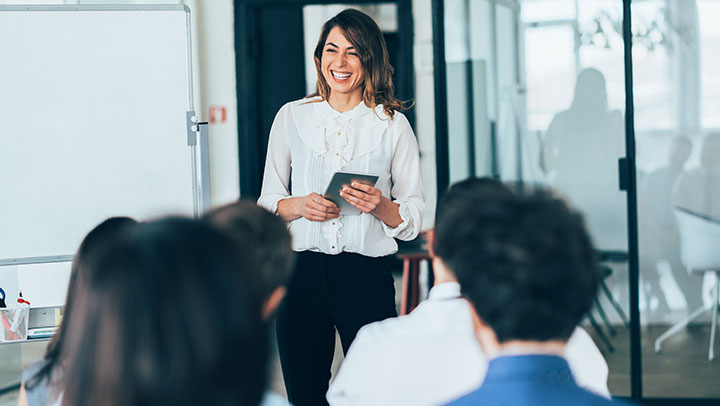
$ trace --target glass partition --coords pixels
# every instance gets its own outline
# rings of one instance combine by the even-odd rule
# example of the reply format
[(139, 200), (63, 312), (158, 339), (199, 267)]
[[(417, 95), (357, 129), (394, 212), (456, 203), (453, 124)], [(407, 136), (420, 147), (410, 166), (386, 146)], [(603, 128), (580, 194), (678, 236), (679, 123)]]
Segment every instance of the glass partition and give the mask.
[(720, 175), (717, 156), (720, 151), (719, 115), (720, 107), (720, 65), (717, 20), (720, 16), (720, 2), (713, 0), (656, 0), (632, 3), (634, 42), (633, 56), (636, 121), (640, 280), (640, 308), (643, 327), (643, 392), (645, 397), (662, 398), (720, 398), (720, 365), (709, 360), (713, 351), (711, 317), (717, 306), (717, 274), (711, 269), (720, 269), (720, 257), (716, 245), (720, 238)]
[[(451, 183), (469, 176), (496, 176), (504, 180), (552, 186), (583, 213), (601, 258), (604, 284), (595, 307), (584, 324), (609, 364), (608, 387), (614, 396), (630, 396), (630, 356), (630, 335), (627, 316), (629, 308), (627, 195), (619, 189), (618, 159), (625, 156), (625, 73), (622, 0), (444, 0), (444, 34), (448, 125), (449, 173)], [(632, 5), (634, 120), (636, 151), (640, 281), (639, 302), (642, 343), (642, 392), (644, 398), (720, 398), (720, 366), (714, 358), (719, 286), (720, 252), (716, 247), (720, 233), (720, 95), (720, 0), (633, 0)]]
[(497, 176), (503, 180), (551, 186), (583, 212), (595, 243), (603, 258), (604, 285), (595, 307), (584, 324), (605, 356), (610, 368), (609, 389), (613, 395), (629, 396), (629, 331), (627, 326), (628, 298), (626, 193), (619, 190), (618, 159), (625, 155), (623, 42), (621, 30), (622, 2), (618, 0), (529, 0), (525, 1), (487, 0), (445, 0), (445, 42), (446, 53), (449, 172), (451, 183), (469, 176)]

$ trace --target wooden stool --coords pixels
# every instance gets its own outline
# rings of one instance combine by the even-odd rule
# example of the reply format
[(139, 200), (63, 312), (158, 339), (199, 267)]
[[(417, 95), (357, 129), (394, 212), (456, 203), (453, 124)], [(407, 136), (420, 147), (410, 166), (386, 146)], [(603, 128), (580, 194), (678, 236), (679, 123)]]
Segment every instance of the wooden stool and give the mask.
[[(421, 261), (430, 261), (431, 258), (428, 252), (424, 250), (419, 251), (405, 252), (398, 252), (397, 257), (403, 260), (403, 276), (402, 291), (400, 311), (400, 315), (405, 315), (411, 312), (419, 303), (419, 271)], [(433, 275), (432, 270), (428, 268), (428, 285), (432, 287)]]

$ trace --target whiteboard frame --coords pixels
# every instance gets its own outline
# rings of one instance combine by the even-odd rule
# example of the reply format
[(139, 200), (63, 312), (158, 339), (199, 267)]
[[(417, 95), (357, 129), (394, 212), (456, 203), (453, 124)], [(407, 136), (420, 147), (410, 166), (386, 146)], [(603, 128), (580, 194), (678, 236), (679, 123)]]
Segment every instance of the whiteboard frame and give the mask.
[[(67, 12), (100, 11), (181, 11), (185, 12), (188, 83), (187, 87), (188, 101), (193, 116), (195, 116), (194, 103), (194, 96), (191, 21), (191, 10), (185, 3), (176, 5), (0, 5), (0, 12), (23, 12), (44, 11)], [(209, 150), (205, 147), (208, 143), (197, 142), (200, 134), (200, 128), (192, 128), (188, 124), (188, 144), (191, 153), (193, 180), (193, 209), (195, 218), (200, 218), (203, 209), (209, 207), (209, 194), (210, 189), (209, 176)], [(71, 262), (74, 254), (58, 255), (18, 258), (0, 258), (0, 267), (22, 265), (65, 262)], [(195, 122), (199, 121), (196, 117)]]

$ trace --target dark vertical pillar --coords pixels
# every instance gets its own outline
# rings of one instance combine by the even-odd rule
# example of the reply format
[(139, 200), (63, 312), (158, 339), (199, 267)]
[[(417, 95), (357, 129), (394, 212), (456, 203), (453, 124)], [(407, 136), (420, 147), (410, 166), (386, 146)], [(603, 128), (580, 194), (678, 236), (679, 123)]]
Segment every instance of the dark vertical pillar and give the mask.
[(238, 145), (239, 151), (241, 194), (243, 198), (258, 198), (260, 191), (264, 165), (266, 156), (269, 131), (276, 113), (285, 102), (305, 97), (305, 81), (302, 4), (265, 4), (247, 1), (235, 1), (235, 34), (238, 110)]
[(642, 399), (642, 355), (639, 304), (639, 261), (638, 240), (637, 185), (635, 159), (634, 105), (633, 80), (631, 0), (623, 0), (623, 28), (625, 79), (625, 129), (626, 145), (625, 172), (627, 176), (624, 182), (627, 186), (628, 247), (629, 257), (630, 326), (630, 353), (631, 399), (638, 402)]
[[(396, 77), (395, 88), (397, 96), (402, 100), (412, 100), (414, 96), (414, 21), (412, 11), (412, 0), (400, 0), (396, 2), (398, 10), (398, 49), (394, 51), (389, 50), (392, 58), (396, 59), (396, 64), (392, 64), (396, 71)], [(415, 128), (415, 109), (413, 108), (404, 113), (413, 128)]]
[(437, 200), (439, 201), (446, 191), (449, 185), (449, 163), (448, 140), (447, 91), (444, 37), (444, 0), (432, 0), (433, 49), (435, 105), (435, 132), (436, 168)]
[(253, 101), (255, 97), (255, 88), (253, 80), (255, 73), (255, 66), (254, 62), (256, 50), (254, 46), (255, 29), (250, 6), (244, 2), (234, 1), (235, 48), (236, 62), (236, 81), (238, 128), (238, 153), (240, 188), (242, 197), (253, 197), (259, 190), (258, 175), (258, 154), (257, 139), (254, 135), (257, 131), (255, 108)]
[[(269, 134), (276, 113), (286, 102), (306, 97), (306, 88), (302, 6), (290, 6), (260, 7), (256, 8), (258, 34), (256, 42), (258, 49), (255, 62), (257, 67), (256, 80), (257, 91), (256, 98), (258, 125), (256, 136), (258, 143), (257, 147), (259, 176), (256, 176), (257, 182), (261, 182), (266, 157)], [(259, 195), (260, 190), (259, 186), (253, 191)]]

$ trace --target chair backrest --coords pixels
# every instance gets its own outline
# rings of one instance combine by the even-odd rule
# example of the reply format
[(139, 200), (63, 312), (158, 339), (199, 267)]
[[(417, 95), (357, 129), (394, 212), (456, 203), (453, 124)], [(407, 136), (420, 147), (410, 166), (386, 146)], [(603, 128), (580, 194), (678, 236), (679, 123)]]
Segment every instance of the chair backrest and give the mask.
[(720, 270), (720, 221), (698, 214), (676, 206), (674, 211), (679, 231), (680, 240), (681, 258), (683, 262), (687, 267), (696, 272), (707, 271), (715, 271)]

